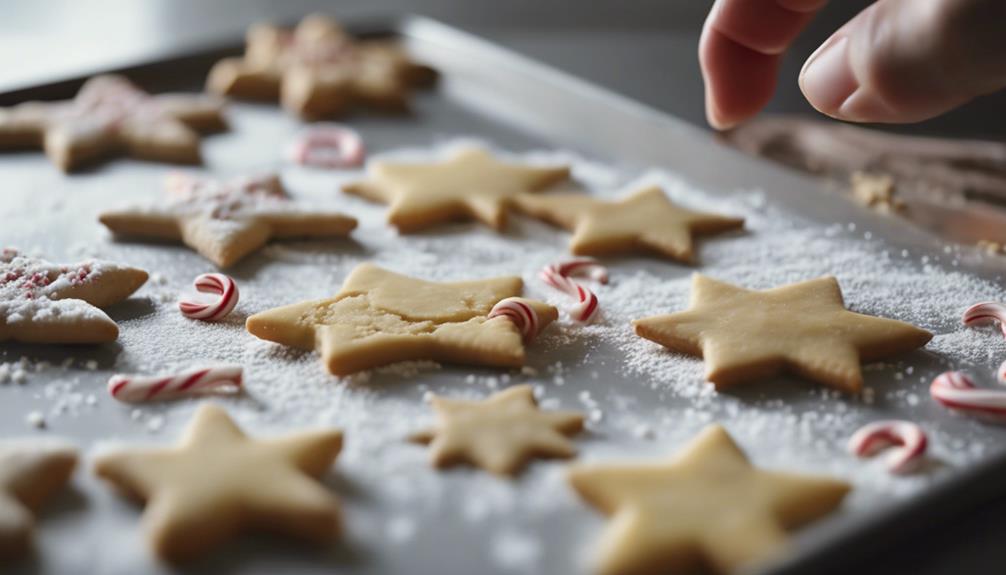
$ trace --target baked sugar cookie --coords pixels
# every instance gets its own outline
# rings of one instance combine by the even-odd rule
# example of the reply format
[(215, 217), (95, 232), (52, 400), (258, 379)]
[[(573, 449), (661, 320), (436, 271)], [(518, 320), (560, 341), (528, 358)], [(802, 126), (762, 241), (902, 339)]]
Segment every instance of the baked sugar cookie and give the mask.
[(24, 553), (30, 548), (34, 523), (33, 512), (67, 484), (76, 465), (77, 457), (76, 449), (69, 445), (51, 440), (41, 441), (33, 439), (13, 440), (0, 440), (0, 560), (8, 560)]
[(708, 235), (743, 228), (743, 219), (698, 212), (683, 208), (672, 203), (659, 187), (647, 187), (616, 201), (601, 200), (584, 194), (518, 195), (514, 202), (515, 207), (526, 214), (572, 231), (570, 249), (573, 254), (595, 256), (641, 251), (655, 252), (671, 259), (687, 263), (694, 262), (693, 236)]
[(125, 300), (146, 282), (148, 275), (143, 270), (99, 260), (90, 260), (75, 264), (62, 265), (23, 255), (12, 249), (2, 249), (0, 253), (0, 341), (17, 341), (29, 343), (76, 344), (100, 343), (114, 341), (118, 335), (118, 326), (100, 309)]
[(286, 193), (278, 176), (273, 174), (255, 178), (240, 178), (227, 182), (196, 178), (182, 174), (169, 177), (166, 187), (169, 197), (164, 203), (101, 213), (99, 221), (119, 237), (180, 241), (220, 267), (229, 267), (266, 244), (272, 238), (314, 238), (347, 236), (358, 224), (354, 218), (335, 212), (314, 212), (301, 207)]
[(359, 41), (348, 35), (333, 19), (320, 15), (312, 15), (304, 18), (293, 31), (264, 24), (254, 26), (248, 31), (244, 57), (223, 59), (213, 67), (207, 80), (207, 89), (212, 93), (239, 98), (273, 101), (280, 100), (284, 108), (306, 119), (316, 119), (342, 116), (353, 108), (362, 107), (393, 112), (407, 111), (412, 89), (431, 83), (437, 74), (430, 68), (415, 62), (396, 43), (385, 41)]
[(690, 309), (682, 312), (633, 321), (637, 334), (679, 352), (703, 357), (706, 364), (706, 378), (719, 389), (772, 376), (786, 370), (846, 392), (857, 393), (862, 387), (861, 362), (879, 360), (924, 346), (933, 337), (930, 332), (903, 322), (851, 312), (845, 308), (839, 284), (834, 277), (826, 277), (763, 291), (746, 290), (696, 273), (693, 277)]
[(196, 413), (180, 444), (176, 447), (153, 449), (131, 449), (99, 456), (95, 464), (95, 472), (127, 495), (145, 501), (144, 526), (154, 551), (161, 559), (179, 561), (199, 556), (245, 529), (283, 533), (322, 543), (331, 542), (340, 532), (341, 511), (338, 501), (319, 481), (330, 467), (341, 449), (342, 433), (336, 430), (326, 430), (262, 440), (253, 439), (244, 434), (223, 409), (212, 404), (203, 404)]
[(702, 432), (676, 457), (664, 462), (633, 464), (587, 464), (571, 466), (568, 478), (573, 487), (582, 498), (611, 519), (598, 547), (598, 574), (609, 575), (678, 572), (694, 572), (702, 568), (710, 568), (719, 573), (731, 573), (750, 568), (780, 553), (786, 546), (786, 531), (827, 515), (839, 506), (850, 489), (848, 484), (834, 479), (761, 470), (752, 465), (722, 426), (714, 425)]
[[(371, 264), (361, 264), (349, 275), (338, 294), (328, 299), (298, 303), (258, 313), (246, 319), (246, 329), (256, 337), (304, 350), (317, 350), (329, 372), (340, 376), (401, 361), (429, 360), (472, 365), (519, 367), (525, 362), (525, 347), (521, 330), (507, 317), (488, 317), (495, 304), (523, 291), (520, 277), (502, 277), (478, 281), (439, 283), (420, 280), (393, 273)], [(542, 302), (523, 300), (536, 314), (539, 325), (543, 328), (557, 318), (557, 309)]]
[(57, 102), (29, 102), (8, 108), (0, 108), (0, 150), (41, 148), (60, 169), (68, 172), (118, 153), (141, 159), (175, 163), (195, 164), (201, 162), (199, 133), (224, 129), (223, 101), (211, 96), (182, 94), (148, 95), (121, 76), (106, 75), (95, 77), (85, 82), (73, 100)]
[(483, 401), (467, 401), (434, 396), (431, 402), (437, 416), (437, 424), (433, 429), (415, 434), (412, 439), (417, 442), (429, 444), (432, 464), (437, 467), (446, 467), (465, 461), (499, 475), (513, 475), (519, 472), (528, 461), (535, 457), (566, 458), (574, 456), (576, 451), (568, 437), (582, 430), (584, 418), (583, 414), (567, 411), (543, 411), (539, 409), (531, 385), (519, 385), (500, 392)]
[(344, 186), (345, 192), (389, 205), (388, 222), (404, 233), (414, 232), (448, 221), (475, 219), (497, 230), (503, 229), (506, 222), (506, 208), (513, 198), (521, 193), (538, 191), (568, 179), (570, 172), (568, 166), (534, 166), (501, 162), (483, 148), (470, 147), (458, 150), (446, 160), (426, 163), (404, 163), (379, 160), (368, 163), (368, 179)]

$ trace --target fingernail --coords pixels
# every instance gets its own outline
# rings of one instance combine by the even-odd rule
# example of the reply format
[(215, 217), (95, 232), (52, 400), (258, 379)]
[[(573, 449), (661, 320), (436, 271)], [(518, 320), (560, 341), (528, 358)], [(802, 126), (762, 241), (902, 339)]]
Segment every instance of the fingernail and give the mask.
[(850, 66), (848, 54), (848, 37), (843, 37), (830, 40), (820, 47), (806, 62), (800, 76), (800, 86), (806, 98), (816, 109), (825, 114), (842, 119), (842, 104), (860, 87)]

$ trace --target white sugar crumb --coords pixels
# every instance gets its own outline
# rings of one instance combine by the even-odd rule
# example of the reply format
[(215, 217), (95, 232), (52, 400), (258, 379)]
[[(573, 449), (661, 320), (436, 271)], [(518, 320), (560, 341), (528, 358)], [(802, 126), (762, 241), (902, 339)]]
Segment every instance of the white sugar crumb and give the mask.
[(28, 413), (25, 418), (26, 423), (31, 427), (38, 429), (42, 429), (46, 427), (46, 420), (44, 414), (39, 411), (35, 410)]
[(417, 528), (415, 520), (406, 516), (397, 516), (391, 518), (387, 523), (385, 530), (385, 536), (392, 544), (402, 544), (410, 541), (414, 538)]
[(540, 541), (532, 535), (512, 530), (507, 530), (499, 533), (493, 538), (491, 550), (493, 560), (499, 566), (506, 570), (522, 572), (532, 572), (537, 564), (541, 554)]

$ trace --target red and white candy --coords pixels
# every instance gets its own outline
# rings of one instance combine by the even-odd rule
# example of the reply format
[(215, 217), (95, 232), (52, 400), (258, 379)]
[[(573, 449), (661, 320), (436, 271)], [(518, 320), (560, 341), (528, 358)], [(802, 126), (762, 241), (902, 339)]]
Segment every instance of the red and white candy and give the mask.
[(172, 375), (161, 376), (124, 375), (118, 373), (108, 380), (108, 390), (111, 396), (120, 401), (131, 403), (172, 399), (188, 396), (205, 394), (211, 392), (229, 391), (238, 392), (243, 386), (243, 370), (241, 366), (231, 365), (194, 369)]
[(514, 323), (520, 332), (525, 342), (529, 342), (535, 338), (539, 331), (540, 327), (540, 321), (537, 314), (533, 308), (520, 298), (512, 297), (501, 300), (490, 311), (488, 318), (505, 317)]
[(898, 420), (885, 420), (867, 424), (855, 432), (849, 440), (848, 448), (850, 452), (859, 457), (870, 457), (888, 448), (890, 453), (886, 456), (886, 463), (890, 472), (900, 474), (915, 470), (924, 457), (927, 448), (928, 440), (924, 430), (915, 423)]
[(206, 321), (214, 321), (222, 319), (232, 311), (238, 302), (239, 292), (235, 281), (227, 275), (216, 273), (207, 273), (197, 277), (194, 282), (194, 287), (198, 293), (213, 294), (220, 296), (213, 301), (200, 301), (184, 299), (178, 302), (179, 309), (185, 317)]
[(950, 371), (937, 376), (933, 381), (930, 387), (930, 393), (932, 398), (946, 407), (956, 411), (985, 418), (1006, 419), (1006, 390), (988, 389), (979, 388), (966, 374), (956, 371)]
[(986, 325), (998, 323), (1001, 332), (1006, 336), (1006, 305), (995, 302), (982, 302), (969, 307), (963, 314), (963, 323), (967, 326)]
[(357, 132), (347, 127), (337, 124), (321, 124), (306, 130), (289, 148), (288, 157), (295, 163), (308, 166), (332, 169), (348, 168), (362, 165), (366, 154), (365, 147), (362, 139)]
[(577, 258), (545, 266), (540, 273), (541, 279), (548, 285), (577, 299), (577, 303), (569, 309), (570, 315), (575, 321), (586, 323), (592, 320), (599, 310), (599, 304), (597, 296), (592, 291), (573, 279), (575, 277), (585, 277), (605, 285), (608, 280), (607, 269), (592, 258)]

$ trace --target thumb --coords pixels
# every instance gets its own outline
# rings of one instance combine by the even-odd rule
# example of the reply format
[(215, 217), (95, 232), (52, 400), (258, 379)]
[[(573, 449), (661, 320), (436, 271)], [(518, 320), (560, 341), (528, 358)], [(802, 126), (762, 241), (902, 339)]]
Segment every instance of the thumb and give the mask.
[(921, 121), (944, 113), (974, 98), (1006, 87), (1006, 37), (1001, 24), (1006, 21), (1006, 2), (998, 0), (878, 0), (839, 30), (807, 60), (800, 75), (800, 86), (806, 98), (818, 111), (838, 119), (859, 122), (901, 123)]

